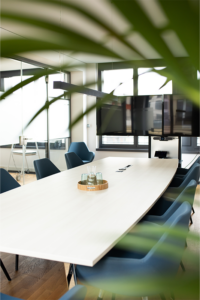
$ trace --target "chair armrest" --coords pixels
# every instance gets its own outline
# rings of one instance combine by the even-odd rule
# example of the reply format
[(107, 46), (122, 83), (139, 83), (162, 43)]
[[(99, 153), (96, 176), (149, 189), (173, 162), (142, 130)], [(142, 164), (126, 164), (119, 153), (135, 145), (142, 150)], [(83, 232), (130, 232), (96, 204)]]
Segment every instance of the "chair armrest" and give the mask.
[[(131, 259), (123, 258), (108, 257), (104, 258), (91, 268), (80, 266), (76, 267), (77, 272), (77, 276), (80, 281), (98, 288), (108, 291), (112, 293), (130, 296), (133, 295), (140, 297), (144, 296), (144, 288), (142, 288), (141, 293), (134, 290), (138, 289), (138, 283), (142, 284), (141, 281), (145, 284), (145, 280), (146, 280), (157, 274), (155, 268), (151, 262), (147, 260), (141, 259)], [(128, 291), (126, 290), (128, 285)]]

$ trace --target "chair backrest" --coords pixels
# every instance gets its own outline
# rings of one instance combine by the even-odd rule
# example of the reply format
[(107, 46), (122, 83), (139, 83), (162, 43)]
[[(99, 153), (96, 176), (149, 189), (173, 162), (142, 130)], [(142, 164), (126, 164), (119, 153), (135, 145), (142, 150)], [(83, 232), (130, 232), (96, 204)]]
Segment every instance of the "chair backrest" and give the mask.
[(192, 169), (192, 168), (196, 163), (200, 164), (200, 155), (193, 163), (188, 170), (188, 171)]
[(185, 177), (185, 178), (179, 187), (183, 187), (187, 186), (190, 181), (194, 179), (197, 183), (199, 181), (200, 173), (200, 164), (196, 163), (195, 163), (193, 167), (192, 166), (191, 170), (189, 170), (186, 176)]
[(80, 160), (87, 160), (88, 157), (90, 152), (88, 148), (84, 142), (72, 142), (70, 145), (68, 152), (73, 152), (78, 156), (80, 156), (78, 157), (82, 159)]
[[(178, 270), (182, 257), (185, 246), (186, 237), (188, 232), (188, 228), (189, 220), (191, 212), (191, 205), (187, 202), (181, 203), (181, 205), (168, 220), (165, 225), (169, 225), (170, 229), (176, 228), (177, 229), (181, 229), (182, 235), (178, 237), (176, 236), (173, 237), (169, 232), (163, 234), (159, 240), (143, 259), (145, 263), (150, 264), (156, 270), (161, 274), (167, 275), (170, 274), (170, 276), (175, 275)], [(163, 246), (166, 251), (168, 246), (176, 246), (178, 251), (178, 252), (173, 255), (173, 253), (167, 253), (163, 254)]]
[(193, 205), (195, 194), (197, 183), (195, 180), (191, 180), (189, 183), (180, 194), (173, 202), (173, 203), (167, 210), (163, 215), (163, 219), (166, 220), (168, 220), (173, 213), (179, 208), (182, 203), (186, 201), (190, 203), (191, 207)]
[(65, 153), (65, 158), (68, 170), (69, 169), (71, 169), (79, 166), (84, 164), (80, 158), (78, 158), (80, 157), (75, 154), (77, 153), (71, 152), (67, 152), (69, 153)]
[(42, 158), (44, 159), (35, 160), (34, 162), (34, 166), (36, 174), (37, 180), (39, 180), (52, 175), (59, 173), (61, 171), (47, 158)]
[(8, 172), (4, 169), (0, 168), (0, 194), (16, 188), (20, 187), (20, 185)]

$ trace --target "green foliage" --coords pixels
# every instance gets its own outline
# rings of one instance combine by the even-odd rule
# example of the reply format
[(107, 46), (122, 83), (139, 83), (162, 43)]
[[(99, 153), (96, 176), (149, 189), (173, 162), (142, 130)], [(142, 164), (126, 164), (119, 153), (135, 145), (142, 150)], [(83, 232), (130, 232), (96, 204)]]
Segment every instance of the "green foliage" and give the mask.
[[(160, 0), (154, 1), (162, 10), (167, 20), (166, 24), (162, 26), (157, 26), (148, 15), (139, 0), (113, 0), (107, 1), (129, 22), (130, 26), (129, 30), (121, 34), (107, 23), (99, 16), (92, 14), (86, 7), (78, 5), (75, 1), (37, 0), (31, 0), (31, 2), (36, 3), (39, 11), (40, 5), (52, 6), (56, 9), (62, 9), (64, 12), (70, 9), (105, 31), (105, 38), (100, 42), (84, 35), (80, 32), (60, 23), (56, 23), (50, 20), (45, 20), (38, 16), (34, 15), (27, 16), (25, 12), (13, 12), (13, 10), (2, 9), (1, 16), (2, 21), (10, 21), (37, 29), (41, 28), (49, 32), (47, 36), (43, 33), (37, 37), (23, 38), (19, 36), (18, 38), (2, 38), (1, 43), (1, 57), (12, 57), (21, 53), (47, 50), (80, 52), (84, 53), (110, 57), (110, 59), (117, 59), (122, 61), (126, 59), (126, 54), (118, 55), (114, 49), (110, 50), (106, 45), (106, 41), (112, 38), (115, 39), (130, 50), (139, 55), (141, 59), (145, 59), (144, 55), (135, 47), (129, 42), (128, 37), (134, 33), (138, 33), (152, 46), (165, 62), (167, 68), (162, 70), (155, 70), (152, 62), (151, 70), (166, 77), (166, 81), (164, 85), (171, 80), (185, 94), (199, 106), (199, 81), (191, 77), (191, 70), (195, 71), (199, 70), (199, 0), (172, 0), (174, 1)], [(169, 293), (169, 285), (174, 293), (183, 299), (198, 299), (199, 295), (199, 281), (198, 254), (194, 253), (187, 249), (184, 255), (184, 260), (189, 266), (189, 270), (182, 276), (175, 279), (168, 277), (157, 278), (152, 277), (134, 279), (130, 277), (116, 279), (113, 283), (110, 279), (106, 284), (116, 289), (116, 285), (121, 294), (134, 288), (138, 295), (152, 295), (162, 293)], [(185, 238), (185, 233), (180, 228), (172, 229), (163, 226), (159, 227), (139, 226), (137, 228), (139, 235), (135, 233), (134, 237), (128, 234), (118, 245), (118, 247), (129, 249), (137, 249), (137, 251), (146, 251), (152, 247), (157, 239), (165, 232), (170, 232), (174, 238)], [(188, 54), (186, 58), (182, 59), (177, 59), (162, 37), (167, 32), (172, 32), (176, 34), (182, 45)], [(10, 94), (28, 84), (44, 76), (63, 70), (72, 69), (72, 66), (66, 65), (59, 68), (50, 68), (42, 71), (5, 92), (1, 97), (1, 101), (6, 99)], [(73, 93), (78, 92), (87, 85), (73, 88), (50, 101), (47, 101), (43, 107), (34, 115), (27, 126), (43, 111), (49, 108), (50, 105), (64, 97), (69, 96)], [(70, 128), (78, 122), (86, 115), (94, 109), (98, 109), (105, 103), (112, 99), (114, 91), (111, 92), (81, 114), (70, 124)], [(179, 250), (176, 246), (170, 245), (164, 245), (161, 255), (170, 255), (174, 257), (179, 254)], [(195, 243), (199, 243), (199, 238), (196, 234), (189, 233), (188, 238)], [(134, 66), (137, 62), (132, 61), (130, 65)], [(95, 82), (89, 82), (87, 86), (93, 85)], [(118, 100), (123, 102), (123, 97)], [(102, 286), (106, 283), (102, 280)], [(52, 35), (52, 39), (48, 37)]]

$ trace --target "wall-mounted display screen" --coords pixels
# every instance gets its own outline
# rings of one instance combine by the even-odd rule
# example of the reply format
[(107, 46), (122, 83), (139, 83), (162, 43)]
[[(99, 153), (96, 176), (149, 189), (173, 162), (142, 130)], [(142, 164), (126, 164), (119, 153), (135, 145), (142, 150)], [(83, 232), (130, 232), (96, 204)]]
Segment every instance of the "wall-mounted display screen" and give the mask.
[(149, 96), (136, 96), (132, 97), (131, 110), (132, 116), (131, 121), (132, 119), (132, 134), (137, 136), (156, 135), (161, 135), (162, 133), (162, 108), (163, 96), (161, 95), (151, 95)]
[(179, 95), (149, 95), (147, 96), (127, 96), (123, 98), (123, 101), (112, 101), (105, 104), (97, 111), (97, 135), (120, 135), (147, 136), (151, 135), (164, 136), (200, 136), (199, 123), (199, 107), (195, 106), (192, 101), (188, 100), (186, 97)]

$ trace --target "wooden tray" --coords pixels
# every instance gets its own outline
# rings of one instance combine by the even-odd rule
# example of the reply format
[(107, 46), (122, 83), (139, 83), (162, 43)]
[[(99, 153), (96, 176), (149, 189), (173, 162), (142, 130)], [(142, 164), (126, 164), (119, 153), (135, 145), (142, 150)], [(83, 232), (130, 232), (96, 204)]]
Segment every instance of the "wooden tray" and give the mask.
[(88, 191), (96, 191), (103, 190), (108, 188), (108, 182), (105, 180), (103, 180), (103, 184), (97, 185), (83, 185), (82, 186), (81, 181), (79, 181), (77, 186), (79, 190)]

